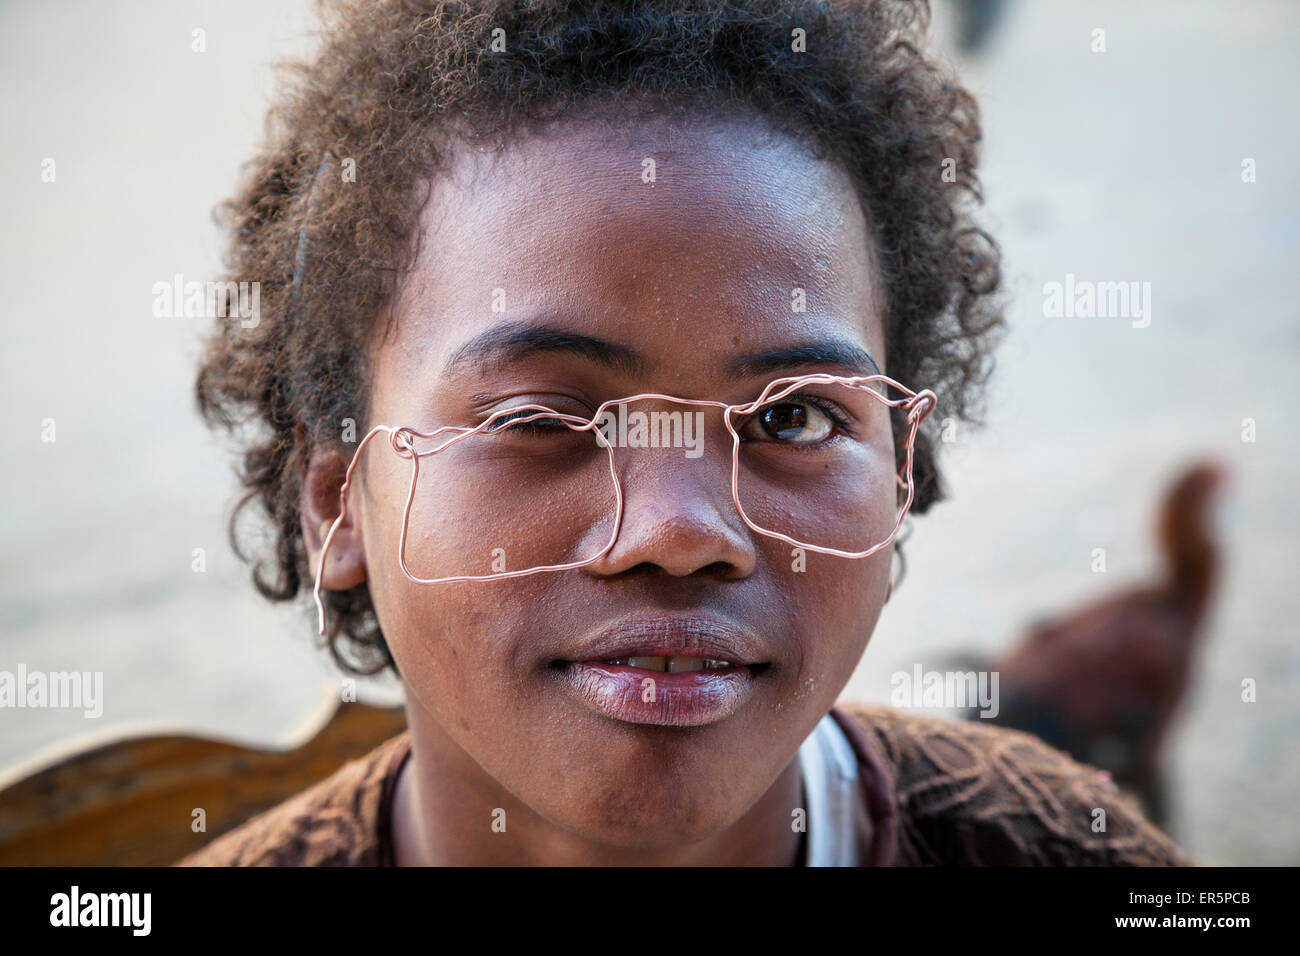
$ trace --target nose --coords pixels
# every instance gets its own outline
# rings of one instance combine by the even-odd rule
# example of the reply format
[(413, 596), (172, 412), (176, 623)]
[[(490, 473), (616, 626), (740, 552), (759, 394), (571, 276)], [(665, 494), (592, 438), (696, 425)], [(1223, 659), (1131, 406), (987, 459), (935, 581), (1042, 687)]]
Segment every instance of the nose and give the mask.
[[(677, 405), (672, 408), (692, 415), (699, 410), (706, 425), (702, 454), (690, 458), (681, 447), (614, 447), (615, 462), (624, 498), (623, 517), (615, 543), (607, 553), (583, 569), (596, 577), (616, 575), (642, 565), (658, 568), (677, 578), (704, 571), (726, 579), (741, 579), (755, 572), (758, 556), (753, 536), (738, 514), (731, 496), (731, 438), (723, 425), (720, 412)], [(609, 527), (593, 533), (607, 543)]]

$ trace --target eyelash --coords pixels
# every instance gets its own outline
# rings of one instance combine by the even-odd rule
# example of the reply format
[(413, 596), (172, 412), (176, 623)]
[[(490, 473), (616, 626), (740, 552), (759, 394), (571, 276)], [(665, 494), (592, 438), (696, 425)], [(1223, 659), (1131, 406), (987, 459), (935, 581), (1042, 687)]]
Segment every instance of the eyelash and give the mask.
[(487, 432), (509, 431), (521, 434), (535, 435), (560, 429), (569, 429), (565, 423), (557, 419), (540, 418), (532, 421), (509, 424), (516, 419), (524, 418), (537, 413), (537, 409), (507, 414), (496, 420)]
[[(749, 416), (749, 421), (764, 411), (785, 404), (806, 403), (816, 408), (830, 419), (837, 429), (850, 437), (855, 437), (849, 421), (839, 410), (837, 404), (826, 399), (799, 391), (759, 408)], [(542, 418), (516, 424), (509, 424), (517, 419), (536, 414), (536, 410), (526, 410), (507, 414), (496, 420), (489, 432), (508, 431), (523, 435), (536, 436), (568, 427), (565, 423), (557, 419)], [(785, 447), (809, 450), (827, 442), (810, 444), (800, 443), (788, 443)]]

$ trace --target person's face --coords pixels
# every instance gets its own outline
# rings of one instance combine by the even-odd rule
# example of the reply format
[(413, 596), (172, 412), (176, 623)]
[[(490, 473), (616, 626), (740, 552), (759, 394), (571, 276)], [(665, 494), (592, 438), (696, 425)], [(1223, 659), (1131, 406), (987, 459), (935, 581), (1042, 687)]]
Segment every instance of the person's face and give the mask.
[[(356, 553), (415, 716), (460, 747), (490, 778), (541, 817), (594, 841), (623, 847), (688, 844), (739, 820), (769, 788), (843, 689), (866, 645), (887, 594), (890, 548), (858, 561), (808, 552), (801, 562), (789, 544), (754, 532), (738, 517), (730, 491), (731, 441), (717, 409), (706, 409), (703, 453), (692, 459), (679, 448), (620, 448), (616, 455), (626, 506), (615, 546), (587, 567), (488, 582), (414, 584), (401, 572), (396, 551), (411, 468), (380, 439), (368, 453), (352, 528), (339, 545)], [(369, 421), (428, 430), (445, 424), (475, 426), (494, 411), (530, 401), (587, 418), (606, 400), (646, 392), (739, 404), (754, 399), (773, 378), (811, 373), (872, 374), (801, 350), (866, 351), (886, 372), (881, 299), (867, 223), (847, 176), (783, 135), (767, 135), (750, 122), (655, 120), (615, 132), (600, 123), (570, 123), (514, 141), (499, 153), (460, 149), (450, 176), (438, 178), (420, 226), (420, 252), (395, 304), (395, 328), (375, 345)], [(595, 554), (612, 534), (608, 510), (597, 521), (560, 479), (569, 465), (546, 459), (522, 436), (494, 451), (425, 458), (406, 547), (409, 566), (420, 577), (492, 572), (497, 548), (506, 569)], [(850, 511), (887, 535), (896, 513), (893, 444), (885, 413), (858, 424), (856, 452), (876, 476)], [(463, 347), (493, 329), (523, 334), (543, 327), (584, 339), (496, 335), (511, 348), (447, 364)], [(823, 515), (844, 511), (844, 488), (830, 481), (825, 497), (797, 505)], [(692, 406), (651, 403), (636, 408), (694, 413)], [(832, 471), (834, 455), (793, 466)], [(702, 672), (691, 656), (734, 665)], [(753, 356), (793, 352), (803, 358), (767, 361)], [(751, 424), (745, 443), (773, 437)], [(792, 308), (796, 288), (804, 290), (804, 311)], [(676, 654), (676, 663), (641, 660)]]

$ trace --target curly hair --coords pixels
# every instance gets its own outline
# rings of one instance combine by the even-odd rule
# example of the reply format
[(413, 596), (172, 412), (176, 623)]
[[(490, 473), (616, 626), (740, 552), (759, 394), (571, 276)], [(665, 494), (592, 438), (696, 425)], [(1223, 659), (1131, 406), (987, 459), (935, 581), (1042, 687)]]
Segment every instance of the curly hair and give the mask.
[[(236, 194), (213, 213), (228, 235), (227, 277), (261, 282), (260, 321), (252, 328), (219, 319), (207, 340), (196, 383), (198, 408), (209, 425), (230, 430), (242, 456), (242, 495), (230, 522), (231, 541), (264, 597), (285, 602), (310, 589), (313, 578), (301, 526), (300, 497), (311, 451), (344, 444), (340, 424), (350, 418), (361, 435), (366, 429), (368, 329), (390, 312), (399, 277), (412, 261), (412, 240), (422, 201), (456, 141), (516, 134), (526, 126), (604, 105), (622, 109), (645, 97), (679, 110), (749, 110), (777, 128), (797, 131), (848, 172), (877, 238), (887, 316), (886, 335), (891, 376), (938, 392), (944, 415), (978, 424), (1001, 318), (999, 247), (971, 218), (982, 197), (976, 172), (980, 127), (974, 98), (921, 53), (930, 15), (923, 0), (317, 0), (324, 34), (314, 60), (282, 64), (284, 84), (267, 117), (264, 142), (245, 168)], [(350, 590), (325, 592), (332, 625), (324, 640), (342, 670), (364, 675), (395, 667), (364, 583)], [(936, 459), (939, 422), (931, 415), (915, 446), (916, 513), (945, 496)], [(240, 516), (252, 504), (272, 526), (269, 542), (250, 547), (241, 540)]]

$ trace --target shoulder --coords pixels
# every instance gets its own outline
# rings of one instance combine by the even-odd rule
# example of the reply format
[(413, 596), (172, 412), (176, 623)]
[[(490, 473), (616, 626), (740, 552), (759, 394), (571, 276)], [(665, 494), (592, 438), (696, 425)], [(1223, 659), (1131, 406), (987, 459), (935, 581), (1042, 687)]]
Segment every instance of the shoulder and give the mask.
[(1193, 865), (1166, 835), (1143, 817), (1134, 800), (1121, 792), (1102, 770), (1080, 763), (1029, 734), (977, 720), (962, 721), (917, 714), (864, 702), (840, 701), (835, 707), (868, 732), (893, 776), (891, 783), (897, 814), (897, 862), (901, 865)]
[(409, 731), (403, 731), (364, 755), (345, 764), (327, 778), (249, 820), (172, 865), (181, 866), (359, 866), (379, 864), (381, 806), (389, 773), (409, 749)]

